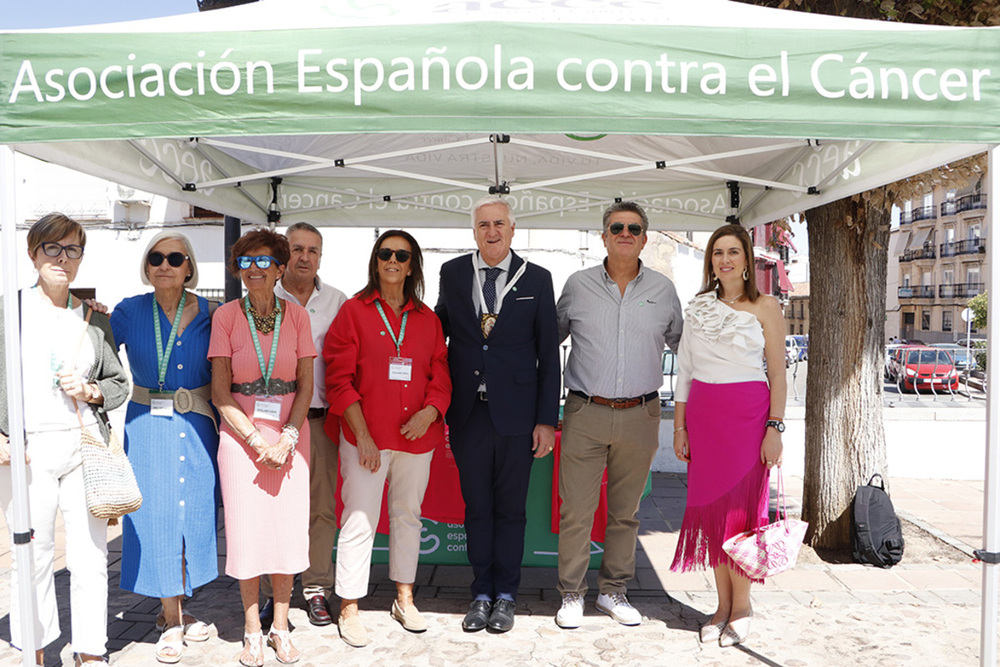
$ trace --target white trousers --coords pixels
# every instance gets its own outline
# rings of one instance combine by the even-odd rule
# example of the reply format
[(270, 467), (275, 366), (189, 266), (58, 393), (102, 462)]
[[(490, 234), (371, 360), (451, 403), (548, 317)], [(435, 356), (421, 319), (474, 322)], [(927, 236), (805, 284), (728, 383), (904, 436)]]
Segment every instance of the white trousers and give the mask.
[(343, 599), (357, 599), (365, 597), (368, 591), (373, 543), (381, 511), (381, 502), (384, 485), (388, 481), (387, 507), (390, 524), (389, 549), (389, 577), (397, 583), (412, 584), (415, 578), (419, 555), (421, 529), (421, 506), (428, 481), (433, 451), (421, 455), (395, 451), (381, 451), (381, 467), (375, 474), (360, 465), (357, 446), (350, 444), (342, 435), (339, 451), (341, 473), (343, 477), (342, 498), (344, 506), (337, 550), (335, 587), (337, 595)]
[[(32, 546), (34, 563), (33, 580), (35, 615), (35, 636), (40, 649), (55, 641), (61, 634), (55, 590), (54, 573), (56, 511), (61, 511), (64, 525), (67, 567), (70, 573), (71, 642), (73, 651), (91, 655), (103, 655), (106, 649), (108, 604), (107, 521), (94, 518), (87, 508), (83, 480), (82, 462), (78, 428), (67, 431), (28, 433), (27, 450), (31, 460), (27, 472), (30, 524), (34, 531)], [(19, 600), (19, 577), (30, 573), (14, 557), (12, 561), (10, 606), (12, 643), (16, 646), (20, 643), (21, 624)], [(9, 468), (0, 469), (0, 499), (7, 522), (11, 526), (13, 507), (12, 479)]]

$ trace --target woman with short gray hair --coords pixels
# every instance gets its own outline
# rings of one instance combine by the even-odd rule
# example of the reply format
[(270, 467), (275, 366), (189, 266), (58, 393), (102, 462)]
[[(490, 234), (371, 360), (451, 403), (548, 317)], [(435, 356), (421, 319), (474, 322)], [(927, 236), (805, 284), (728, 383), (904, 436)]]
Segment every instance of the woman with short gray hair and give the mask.
[(139, 267), (143, 283), (153, 286), (153, 292), (127, 298), (116, 306), (110, 318), (117, 345), (125, 346), (135, 387), (126, 416), (125, 447), (144, 498), (143, 507), (124, 519), (121, 589), (161, 599), (162, 607), (156, 626), (162, 633), (155, 649), (155, 658), (161, 663), (178, 663), (187, 642), (208, 640), (209, 626), (182, 611), (182, 598), (218, 576), (216, 533), (217, 452), (219, 439), (215, 412), (211, 404), (211, 366), (207, 356), (211, 327), (209, 301), (189, 291), (198, 284), (197, 264), (190, 240), (178, 231), (164, 231), (151, 238)]

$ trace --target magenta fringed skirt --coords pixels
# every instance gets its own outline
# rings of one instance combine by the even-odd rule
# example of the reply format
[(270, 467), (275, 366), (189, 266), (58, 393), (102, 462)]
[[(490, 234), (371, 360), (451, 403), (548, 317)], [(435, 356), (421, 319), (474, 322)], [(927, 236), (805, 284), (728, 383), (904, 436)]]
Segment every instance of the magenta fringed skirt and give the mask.
[(686, 508), (671, 570), (686, 571), (729, 565), (738, 572), (742, 572), (722, 549), (724, 541), (734, 535), (766, 524), (768, 520), (769, 485), (767, 470), (760, 460), (760, 450), (770, 409), (770, 394), (767, 384), (762, 381), (722, 384), (705, 383), (694, 380), (691, 388), (686, 409), (686, 425), (689, 437), (690, 451)]

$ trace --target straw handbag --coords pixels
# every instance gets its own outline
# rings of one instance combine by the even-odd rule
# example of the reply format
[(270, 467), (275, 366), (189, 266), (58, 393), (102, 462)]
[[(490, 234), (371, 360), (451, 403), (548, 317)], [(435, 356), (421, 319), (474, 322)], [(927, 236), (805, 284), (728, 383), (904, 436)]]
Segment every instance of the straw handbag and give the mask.
[(762, 527), (735, 535), (724, 542), (723, 549), (744, 572), (752, 579), (758, 580), (791, 569), (795, 564), (808, 524), (799, 520), (787, 518), (783, 483), (779, 467), (778, 472), (778, 508), (775, 522)]
[[(84, 425), (78, 402), (73, 399), (81, 430), (81, 446), (83, 465), (84, 485), (88, 509), (95, 518), (115, 521), (122, 516), (139, 509), (142, 503), (142, 497), (132, 468), (120, 440), (112, 430), (108, 444), (104, 442), (100, 434), (96, 435)], [(92, 311), (88, 311), (85, 321), (88, 325)]]

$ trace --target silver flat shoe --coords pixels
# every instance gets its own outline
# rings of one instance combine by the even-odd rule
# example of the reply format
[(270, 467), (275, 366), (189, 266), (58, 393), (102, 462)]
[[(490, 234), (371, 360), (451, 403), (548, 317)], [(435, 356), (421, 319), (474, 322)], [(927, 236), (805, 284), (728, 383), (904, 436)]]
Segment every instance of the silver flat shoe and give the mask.
[(719, 639), (719, 645), (722, 647), (727, 647), (743, 643), (749, 635), (750, 625), (753, 614), (752, 609), (747, 616), (728, 623), (722, 633)]
[(727, 624), (727, 621), (721, 621), (720, 623), (714, 624), (709, 623), (702, 626), (699, 633), (701, 643), (713, 643), (719, 641), (722, 634)]

